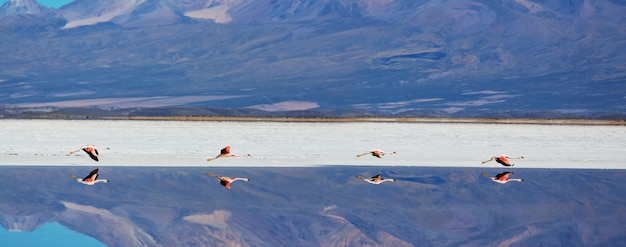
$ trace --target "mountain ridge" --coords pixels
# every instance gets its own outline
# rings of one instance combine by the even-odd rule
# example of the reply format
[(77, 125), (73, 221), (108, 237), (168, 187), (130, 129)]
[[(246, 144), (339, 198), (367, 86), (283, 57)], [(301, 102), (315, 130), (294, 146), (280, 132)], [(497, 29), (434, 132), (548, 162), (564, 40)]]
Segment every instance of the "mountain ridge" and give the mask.
[(18, 14), (37, 15), (49, 11), (50, 9), (40, 4), (35, 0), (9, 0), (3, 4), (0, 8), (0, 18), (5, 16)]
[[(620, 13), (626, 6), (617, 2), (578, 1), (571, 4), (533, 1), (504, 1), (500, 4), (484, 1), (410, 1), (324, 0), (293, 3), (289, 1), (261, 2), (243, 0), (231, 1), (185, 1), (147, 0), (125, 5), (120, 1), (106, 1), (117, 7), (104, 11), (102, 2), (77, 0), (58, 9), (60, 15), (48, 18), (19, 14), (0, 17), (0, 27), (7, 35), (0, 38), (0, 55), (9, 58), (0, 64), (1, 103), (19, 107), (36, 104), (58, 107), (86, 100), (104, 100), (110, 98), (137, 98), (170, 97), (167, 107), (185, 107), (280, 109), (289, 102), (304, 102), (321, 110), (342, 110), (357, 109), (386, 114), (407, 114), (423, 109), (456, 113), (512, 111), (541, 112), (585, 112), (588, 116), (608, 112), (625, 113), (626, 71), (621, 69), (626, 62), (624, 47), (626, 32), (620, 28), (625, 19)], [(222, 23), (213, 19), (189, 17), (195, 11), (211, 11), (215, 8), (213, 15), (231, 20)], [(32, 20), (28, 22), (10, 20), (27, 16)], [(122, 107), (104, 104), (98, 107)]]

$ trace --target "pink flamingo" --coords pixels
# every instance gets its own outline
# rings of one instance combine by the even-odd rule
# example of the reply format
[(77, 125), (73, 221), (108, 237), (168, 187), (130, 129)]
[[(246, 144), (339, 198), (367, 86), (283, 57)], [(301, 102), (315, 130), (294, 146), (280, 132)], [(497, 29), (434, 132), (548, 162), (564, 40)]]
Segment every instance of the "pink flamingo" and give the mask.
[[(238, 155), (236, 155), (230, 151), (230, 146), (225, 146), (227, 147), (222, 148), (220, 152), (220, 154), (213, 158), (209, 158), (208, 157), (207, 162), (220, 158), (232, 157), (236, 157)], [(249, 156), (251, 155), (247, 154), (243, 156)]]
[(511, 175), (515, 173), (511, 172), (506, 172), (500, 173), (493, 177), (483, 172), (481, 175), (489, 178), (494, 182), (502, 184), (504, 184), (511, 181), (521, 182), (524, 180), (520, 178), (509, 178), (510, 176)]
[(366, 178), (360, 175), (357, 175), (356, 178), (361, 179), (369, 183), (376, 184), (380, 184), (384, 182), (395, 182), (396, 180), (392, 178), (384, 178), (379, 174), (375, 175), (370, 178)]
[(231, 183), (232, 183), (239, 180), (248, 182), (251, 179), (247, 178), (242, 178), (236, 177), (238, 178), (233, 178), (225, 176), (218, 176), (211, 173), (207, 173), (208, 176), (212, 176), (217, 178), (221, 185), (228, 189), (232, 188), (230, 187)]
[(395, 152), (385, 152), (379, 149), (375, 149), (375, 150), (368, 151), (368, 152), (356, 155), (358, 157), (364, 156), (367, 155), (371, 155), (375, 157), (382, 158), (385, 154), (389, 154), (392, 155), (397, 153)]
[(74, 175), (70, 175), (70, 178), (75, 179), (80, 183), (87, 185), (93, 185), (99, 182), (107, 183), (110, 181), (107, 179), (98, 179), (98, 173), (99, 169), (97, 168), (93, 170), (84, 178), (82, 178), (82, 179)]
[[(98, 154), (99, 156), (98, 148), (96, 147), (92, 144), (89, 144), (84, 147), (84, 148), (77, 150), (69, 152), (69, 155), (72, 155), (76, 153), (77, 152), (83, 151), (89, 155), (94, 161), (99, 161)], [(108, 146), (105, 150), (109, 150)]]
[(511, 157), (505, 154), (500, 154), (502, 155), (490, 157), (492, 158), (488, 159), (490, 160), (482, 161), (482, 164), (484, 164), (494, 160), (504, 166), (515, 166), (508, 160), (511, 159), (521, 159), (525, 158), (523, 156), (515, 157)]

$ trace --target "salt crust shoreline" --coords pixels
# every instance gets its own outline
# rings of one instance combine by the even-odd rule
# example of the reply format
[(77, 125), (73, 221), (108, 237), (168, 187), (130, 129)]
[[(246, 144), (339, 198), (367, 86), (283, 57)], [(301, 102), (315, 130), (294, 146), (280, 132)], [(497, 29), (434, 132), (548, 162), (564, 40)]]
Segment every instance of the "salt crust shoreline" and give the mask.
[(412, 117), (400, 118), (378, 117), (339, 117), (335, 118), (285, 117), (228, 117), (206, 116), (131, 116), (127, 117), (106, 117), (98, 118), (98, 120), (129, 120), (152, 121), (230, 121), (253, 122), (327, 122), (331, 123), (340, 122), (372, 122), (411, 123), (465, 123), (488, 124), (527, 124), (550, 125), (603, 125), (622, 126), (626, 125), (626, 120), (612, 120), (590, 119), (541, 119), (519, 118), (426, 118)]

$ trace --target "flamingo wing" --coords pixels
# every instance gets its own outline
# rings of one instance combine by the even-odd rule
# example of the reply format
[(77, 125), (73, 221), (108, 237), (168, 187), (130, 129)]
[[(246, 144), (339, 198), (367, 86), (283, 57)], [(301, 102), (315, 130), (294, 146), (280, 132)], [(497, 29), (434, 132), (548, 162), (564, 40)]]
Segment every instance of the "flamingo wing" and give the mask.
[(499, 174), (498, 173), (495, 177), (495, 179), (496, 179), (500, 181), (504, 181), (508, 180), (509, 176), (513, 173), (509, 172), (504, 172)]
[(93, 170), (82, 180), (85, 181), (95, 181), (97, 179), (98, 175), (98, 173), (99, 169), (97, 168)]
[(232, 183), (228, 180), (224, 179), (220, 179), (220, 184), (225, 187), (225, 188), (230, 189), (230, 183)]
[(496, 159), (496, 163), (497, 162), (505, 166), (511, 166), (511, 164), (509, 160), (507, 158), (503, 157), (497, 157)]
[(230, 146), (228, 146), (224, 147), (223, 149), (221, 149), (220, 153), (223, 155), (231, 153), (230, 152)]
[(87, 149), (88, 148), (83, 148), (83, 151), (89, 155), (93, 160), (98, 161), (99, 161), (98, 157), (98, 153), (96, 149), (91, 148)]

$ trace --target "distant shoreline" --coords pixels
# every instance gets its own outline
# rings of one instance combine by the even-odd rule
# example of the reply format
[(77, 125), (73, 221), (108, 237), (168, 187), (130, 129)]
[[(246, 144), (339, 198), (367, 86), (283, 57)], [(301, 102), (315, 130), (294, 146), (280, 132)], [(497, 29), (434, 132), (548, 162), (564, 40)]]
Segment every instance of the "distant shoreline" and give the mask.
[(375, 114), (371, 112), (332, 110), (285, 112), (269, 112), (247, 109), (231, 109), (192, 107), (168, 108), (134, 108), (112, 109), (90, 108), (58, 108), (54, 107), (30, 108), (4, 107), (0, 103), (0, 119), (36, 119), (59, 120), (132, 120), (155, 121), (227, 121), (250, 122), (316, 122), (321, 123), (364, 122), (387, 123), (464, 123), (487, 124), (523, 124), (546, 125), (593, 125), (626, 126), (626, 114), (619, 112), (600, 112), (585, 114), (572, 114), (548, 111), (528, 112), (471, 112), (460, 115), (447, 115), (442, 112), (423, 112), (423, 114), (416, 113), (409, 115), (397, 115)]
[(317, 118), (311, 117), (235, 117), (213, 116), (128, 116), (126, 117), (100, 117), (92, 119), (105, 120), (122, 120), (145, 121), (230, 121), (253, 122), (326, 122), (333, 123), (350, 122), (409, 123), (466, 123), (489, 124), (526, 124), (549, 125), (595, 125), (626, 126), (626, 120), (577, 119), (541, 119), (519, 118), (446, 118), (424, 117), (321, 117)]
[(247, 122), (316, 122), (321, 123), (325, 122), (330, 123), (367, 122), (386, 123), (461, 123), (484, 124), (523, 124), (546, 125), (579, 125), (610, 126), (626, 126), (626, 120), (596, 119), (556, 118), (466, 118), (444, 117), (270, 117), (266, 116), (262, 117), (246, 116), (139, 116), (110, 116), (76, 115), (64, 115), (24, 115), (17, 117), (2, 117), (0, 114), (0, 119), (49, 120), (119, 120), (142, 121), (224, 121)]

